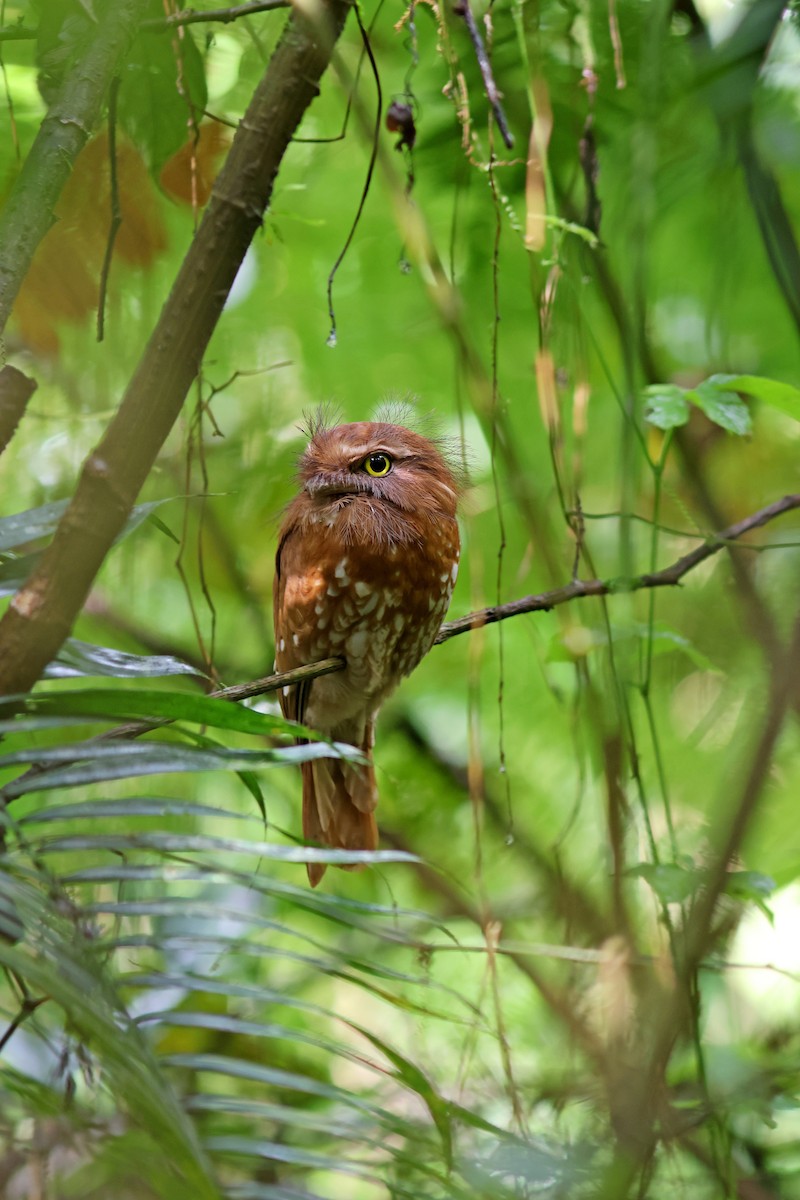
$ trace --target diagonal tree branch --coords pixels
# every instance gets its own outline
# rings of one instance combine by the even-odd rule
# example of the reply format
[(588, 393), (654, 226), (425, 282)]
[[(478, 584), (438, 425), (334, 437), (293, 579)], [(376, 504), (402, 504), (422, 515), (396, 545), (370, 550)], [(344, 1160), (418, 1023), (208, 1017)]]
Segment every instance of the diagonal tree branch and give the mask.
[(37, 247), (53, 223), (53, 210), (77, 157), (98, 124), (109, 87), (148, 7), (147, 0), (119, 0), (105, 7), (97, 31), (79, 68), (69, 73), (45, 116), (9, 199), (0, 216), (0, 334), (5, 327), (13, 304)]
[(350, 7), (344, 0), (326, 0), (315, 9), (313, 21), (300, 6), (294, 10), (239, 127), (205, 213), (156, 326), (115, 417), (99, 445), (84, 464), (76, 493), (37, 569), (13, 599), (0, 624), (0, 694), (24, 693), (30, 689), (66, 638), (108, 551), (119, 533), (165, 439), (178, 416), (248, 246), (261, 223), (282, 157), (304, 112), (315, 96)]

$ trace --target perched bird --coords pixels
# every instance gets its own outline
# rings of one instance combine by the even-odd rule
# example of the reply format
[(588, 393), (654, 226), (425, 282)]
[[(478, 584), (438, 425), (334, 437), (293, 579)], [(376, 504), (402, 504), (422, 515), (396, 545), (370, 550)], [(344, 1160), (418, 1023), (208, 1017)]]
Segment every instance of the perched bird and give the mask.
[[(430, 649), (450, 601), (457, 574), (460, 549), (456, 513), (458, 484), (437, 443), (400, 425), (382, 422), (359, 422), (329, 427), (318, 421), (299, 464), (300, 491), (288, 507), (279, 536), (274, 589), (274, 618), (277, 670), (284, 671), (331, 656), (341, 656), (347, 664), (342, 671), (285, 689), (280, 698), (284, 714), (336, 740), (356, 745), (370, 761), (366, 767), (335, 759), (322, 759), (302, 764), (304, 838), (344, 849), (375, 849), (379, 838), (373, 813), (379, 797), (371, 757), (376, 716), (384, 700)], [(324, 864), (308, 864), (309, 881), (315, 887), (325, 872)]]

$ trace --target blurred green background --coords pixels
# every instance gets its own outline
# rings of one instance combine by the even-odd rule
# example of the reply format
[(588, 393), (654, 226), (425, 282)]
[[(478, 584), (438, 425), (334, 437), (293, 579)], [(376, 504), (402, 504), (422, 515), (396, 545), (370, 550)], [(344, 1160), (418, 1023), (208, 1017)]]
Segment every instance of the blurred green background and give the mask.
[[(299, 836), (299, 772), (284, 766), (242, 777), (239, 759), (202, 771), (154, 770), (111, 781), (102, 769), (40, 789), (31, 781), (10, 807), (6, 901), (35, 934), (2, 950), (6, 975), (1, 1177), (10, 1195), (295, 1197), (612, 1195), (620, 1132), (612, 1085), (576, 1035), (572, 1017), (622, 1063), (652, 1017), (640, 973), (666, 961), (728, 813), (738, 805), (798, 603), (798, 518), (791, 513), (693, 570), (680, 587), (626, 591), (508, 620), (437, 646), (383, 710), (376, 748), (383, 847), (417, 856), (354, 873), (329, 869), (319, 894), (307, 891), (301, 863), (271, 861), (255, 844), (292, 848)], [(463, 21), (450, 7), (371, 4), (362, 9), (385, 106), (394, 98), (413, 104), (417, 140), (411, 157), (379, 123), (380, 157), (359, 221), (333, 284), (337, 339), (331, 346), (326, 283), (350, 232), (367, 179), (378, 93), (354, 18), (277, 179), (272, 205), (245, 261), (192, 393), (140, 499), (164, 502), (112, 550), (74, 633), (83, 642), (139, 656), (139, 679), (76, 677), (41, 684), (43, 695), (103, 687), (200, 695), (197, 679), (152, 679), (151, 655), (172, 655), (228, 686), (272, 671), (271, 586), (279, 514), (292, 495), (305, 415), (326, 404), (345, 420), (367, 420), (386, 399), (410, 403), (466, 463), (462, 567), (449, 618), (584, 578), (625, 579), (668, 565), (724, 527), (799, 489), (800, 406), (791, 229), (800, 205), (800, 56), (796, 15), (775, 16), (763, 45), (747, 19), (771, 6), (501, 1), (475, 7), (515, 144), (503, 146)], [(5, 356), (40, 385), (2, 464), (3, 517), (70, 497), (80, 465), (102, 434), (152, 330), (198, 219), (201, 200), (280, 34), (282, 12), (252, 13), (234, 21), (185, 24), (180, 35), (143, 29), (121, 73), (118, 121), (122, 226), (109, 281), (104, 341), (95, 334), (98, 280), (108, 229), (108, 149), (104, 130), (80, 158), (6, 331)], [(672, 1196), (798, 1196), (798, 741), (796, 719), (787, 715), (723, 904), (714, 956), (698, 974), (691, 1037), (678, 1043), (662, 1078), (665, 1105), (689, 1116), (642, 1168), (637, 1195)], [(48, 5), (5, 2), (0, 25), (37, 34), (1, 40), (5, 97), (0, 187), (8, 195), (46, 111), (42, 81), (73, 68), (92, 32), (92, 4), (49, 0)], [(56, 714), (6, 731), (2, 783), (20, 776), (19, 752), (52, 767), (54, 750), (105, 729)], [(769, 387), (713, 393), (713, 404), (668, 431), (646, 418), (654, 401), (720, 373), (790, 384), (778, 406)], [(163, 748), (204, 745), (249, 752), (270, 746), (263, 738), (187, 722), (148, 739)], [(25, 537), (5, 554), (5, 579), (40, 542)], [(109, 720), (129, 714), (121, 698), (107, 701)], [(789, 221), (775, 217), (775, 187)]]

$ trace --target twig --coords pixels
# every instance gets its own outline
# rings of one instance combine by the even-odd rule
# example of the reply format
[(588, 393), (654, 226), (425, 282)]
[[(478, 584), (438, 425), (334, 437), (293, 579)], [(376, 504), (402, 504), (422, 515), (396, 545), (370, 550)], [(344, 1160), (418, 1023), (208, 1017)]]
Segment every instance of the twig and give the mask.
[(0, 1051), (4, 1050), (6, 1045), (13, 1035), (21, 1026), (49, 997), (45, 996), (34, 999), (27, 997), (23, 999), (22, 1004), (19, 1010), (9, 1023), (4, 1032), (0, 1038)]
[(343, 246), (329, 274), (327, 282), (327, 297), (330, 326), (327, 343), (331, 348), (336, 345), (337, 337), (335, 313), (333, 301), (333, 289), (334, 279), (348, 251), (360, 221), (369, 192), (378, 153), (383, 100), (380, 76), (370, 43), (368, 31), (364, 27), (358, 4), (354, 4), (354, 9), (365, 53), (370, 63), (376, 87), (376, 116), (370, 158), (358, 206), (351, 226)]
[(119, 0), (105, 7), (94, 36), (77, 66), (66, 74), (55, 98), (41, 124), (33, 144), (0, 216), (0, 330), (5, 328), (13, 303), (39, 243), (52, 226), (54, 208), (80, 151), (87, 142), (98, 122), (107, 90), (135, 36), (147, 5), (147, 0)]
[(33, 28), (24, 26), (20, 24), (0, 27), (0, 42), (7, 41), (35, 40), (38, 36), (38, 30)]
[(286, 672), (274, 674), (255, 681), (233, 686), (209, 693), (210, 698), (220, 698), (232, 701), (238, 701), (259, 696), (312, 679), (336, 672), (344, 668), (345, 660), (338, 657), (331, 657)]
[(479, 68), (483, 79), (485, 92), (504, 142), (509, 149), (513, 147), (514, 139), (509, 129), (484, 42), (468, 0), (457, 0), (453, 11), (464, 19), (471, 40), (474, 48)]
[(800, 494), (790, 494), (711, 537), (701, 545), (660, 571), (641, 575), (632, 579), (574, 581), (559, 588), (474, 612), (442, 626), (434, 644), (440, 644), (459, 634), (525, 613), (550, 610), (562, 604), (581, 597), (601, 596), (652, 588), (677, 585), (686, 574), (730, 543), (788, 511), (800, 508)]
[(104, 337), (105, 311), (108, 283), (116, 238), (122, 222), (122, 215), (120, 205), (116, 139), (117, 101), (121, 78), (117, 75), (112, 81), (109, 89), (108, 112), (108, 147), (110, 182), (110, 224), (100, 278), (97, 318), (97, 341), (102, 342)]
[(158, 31), (192, 24), (208, 22), (229, 23), (246, 16), (265, 11), (290, 7), (290, 0), (252, 0), (252, 2), (236, 5), (231, 7), (211, 10), (201, 10), (187, 9), (172, 13), (162, 18), (149, 19), (142, 22), (141, 29), (148, 31)]

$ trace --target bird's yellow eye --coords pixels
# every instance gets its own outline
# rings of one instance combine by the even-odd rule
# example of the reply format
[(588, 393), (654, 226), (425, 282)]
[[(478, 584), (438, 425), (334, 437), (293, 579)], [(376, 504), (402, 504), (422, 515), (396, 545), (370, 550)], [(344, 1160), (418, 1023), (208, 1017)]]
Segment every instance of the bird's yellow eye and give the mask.
[(388, 474), (392, 466), (392, 460), (386, 453), (372, 453), (364, 461), (362, 465), (367, 474), (373, 477), (382, 477)]

